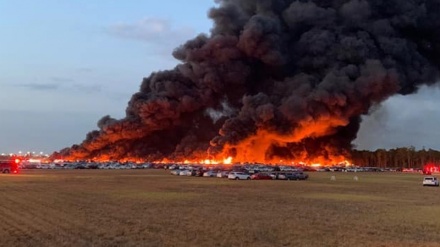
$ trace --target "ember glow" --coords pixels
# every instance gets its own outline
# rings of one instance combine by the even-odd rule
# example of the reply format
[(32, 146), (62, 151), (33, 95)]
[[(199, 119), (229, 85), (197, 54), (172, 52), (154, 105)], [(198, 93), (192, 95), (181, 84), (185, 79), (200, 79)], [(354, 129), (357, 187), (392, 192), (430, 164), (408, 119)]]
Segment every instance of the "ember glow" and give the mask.
[(361, 123), (361, 117), (392, 95), (414, 93), (421, 84), (434, 84), (439, 77), (440, 53), (440, 2), (429, 0), (410, 1), (404, 0), (379, 1), (375, 0), (274, 0), (270, 1), (250, 0), (216, 0), (218, 6), (210, 10), (209, 15), (214, 24), (210, 34), (201, 34), (176, 49), (172, 56), (182, 62), (173, 69), (153, 73), (142, 81), (139, 92), (135, 93), (128, 104), (125, 118), (117, 120), (107, 116), (98, 121), (98, 130), (90, 132), (82, 143), (55, 153), (53, 157), (67, 159), (174, 161), (207, 164), (255, 162), (277, 164), (281, 160), (285, 163), (299, 163), (321, 165), (347, 163), (350, 159), (350, 152)]
[(207, 159), (201, 160), (186, 160), (182, 162), (178, 161), (168, 161), (164, 163), (175, 163), (179, 164), (180, 163), (186, 164), (190, 164), (209, 165), (232, 165), (233, 163), (233, 159), (232, 157), (228, 157), (220, 160)]

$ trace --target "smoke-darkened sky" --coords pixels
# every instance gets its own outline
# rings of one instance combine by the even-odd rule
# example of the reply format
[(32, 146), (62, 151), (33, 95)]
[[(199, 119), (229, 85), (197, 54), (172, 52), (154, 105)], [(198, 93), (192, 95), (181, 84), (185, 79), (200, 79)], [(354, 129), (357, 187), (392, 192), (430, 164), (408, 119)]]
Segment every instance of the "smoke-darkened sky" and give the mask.
[[(208, 33), (213, 23), (207, 17), (208, 10), (215, 2), (194, 0), (190, 1), (107, 1), (103, 3), (84, 1), (23, 1), (0, 1), (0, 38), (0, 101), (0, 152), (37, 151), (51, 152), (81, 142), (89, 131), (97, 128), (95, 123), (105, 114), (119, 119), (125, 115), (125, 109), (132, 94), (139, 90), (142, 79), (154, 71), (172, 69), (178, 62), (170, 55), (175, 47), (202, 32)], [(440, 148), (438, 123), (440, 119), (440, 89), (423, 87), (418, 94), (392, 97), (375, 110), (371, 117), (365, 117), (355, 144), (361, 149), (389, 148), (412, 145), (418, 148)]]

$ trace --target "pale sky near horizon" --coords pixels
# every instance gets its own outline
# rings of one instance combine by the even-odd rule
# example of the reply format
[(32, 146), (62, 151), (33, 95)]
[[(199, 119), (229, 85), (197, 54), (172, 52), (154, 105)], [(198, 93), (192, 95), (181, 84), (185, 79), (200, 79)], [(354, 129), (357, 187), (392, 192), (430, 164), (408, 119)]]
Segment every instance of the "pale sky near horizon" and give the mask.
[[(157, 1), (147, 0), (110, 0), (104, 1), (82, 0), (0, 0), (0, 119), (0, 152), (36, 151), (49, 153), (81, 142), (89, 131), (96, 129), (96, 122), (105, 114), (121, 119), (125, 114), (125, 108), (131, 95), (138, 90), (141, 80), (154, 71), (173, 68), (177, 63), (171, 55), (172, 50), (180, 44), (202, 32), (208, 33), (213, 23), (207, 18), (208, 9), (215, 5), (213, 0), (188, 0), (184, 1), (168, 0)], [(437, 124), (440, 114), (440, 88), (421, 88), (420, 93), (410, 96), (397, 96), (384, 103), (371, 117), (367, 117), (355, 143), (362, 149), (391, 148), (403, 146), (410, 146), (440, 149), (440, 132)]]

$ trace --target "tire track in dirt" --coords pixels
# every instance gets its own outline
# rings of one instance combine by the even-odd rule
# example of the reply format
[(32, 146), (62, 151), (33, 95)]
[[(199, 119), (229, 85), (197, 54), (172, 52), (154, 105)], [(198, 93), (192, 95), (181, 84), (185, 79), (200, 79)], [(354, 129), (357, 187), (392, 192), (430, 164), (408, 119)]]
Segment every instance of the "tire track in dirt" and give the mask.
[(3, 230), (16, 238), (20, 236), (27, 239), (26, 244), (32, 244), (32, 246), (43, 246), (42, 241), (37, 238), (35, 233), (42, 232), (42, 231), (34, 226), (34, 222), (29, 222), (23, 217), (21, 217), (14, 213), (9, 210), (11, 209), (0, 204), (0, 220)]
[[(72, 221), (75, 217), (63, 212), (47, 203), (44, 197), (40, 197), (29, 199), (25, 201), (21, 200), (17, 200), (10, 197), (6, 199), (14, 204), (7, 206), (2, 206), (3, 210), (13, 212), (18, 210), (21, 218), (17, 218), (16, 214), (9, 214), (8, 217), (12, 217), (18, 221), (27, 222), (25, 219), (32, 219), (32, 226), (38, 226), (31, 229), (34, 234), (46, 235), (51, 240), (56, 242), (56, 246), (59, 246), (67, 244), (71, 245), (73, 244), (78, 246), (86, 244), (86, 241), (79, 239), (77, 235), (73, 233), (78, 229), (84, 229), (85, 227), (80, 223)], [(37, 214), (32, 212), (43, 212), (45, 211), (49, 211), (48, 215)], [(48, 235), (44, 233), (46, 232), (55, 233)], [(39, 229), (45, 229), (43, 231)]]
[[(54, 193), (51, 191), (41, 192), (35, 193), (36, 191), (31, 192), (36, 196), (31, 199), (38, 204), (46, 210), (51, 212), (51, 216), (57, 220), (61, 220), (63, 223), (67, 220), (69, 224), (66, 225), (70, 226), (75, 227), (82, 230), (93, 231), (93, 228), (89, 227), (84, 227), (84, 222), (79, 222), (77, 220), (91, 218), (80, 210), (88, 211), (89, 208), (93, 208), (94, 202), (88, 198), (78, 197), (78, 194), (72, 193), (67, 193), (67, 194), (58, 192)], [(24, 205), (29, 208), (28, 204), (29, 204), (28, 200), (24, 201), (23, 200), (19, 201), (16, 200), (16, 203)]]
[(6, 217), (10, 218), (17, 222), (22, 222), (25, 226), (31, 230), (33, 236), (38, 235), (43, 235), (50, 238), (52, 237), (51, 234), (47, 234), (45, 230), (49, 230), (49, 232), (56, 232), (57, 229), (54, 226), (53, 222), (46, 220), (51, 217), (43, 217), (39, 216), (39, 212), (44, 212), (44, 207), (32, 200), (34, 198), (25, 197), (21, 200), (17, 200), (15, 196), (11, 195), (5, 195), (0, 206)]
[(2, 233), (0, 236), (0, 246), (42, 246), (41, 242), (30, 233), (25, 227), (23, 228), (17, 227), (17, 222), (15, 222), (8, 217), (1, 215), (0, 218), (1, 223), (3, 226)]

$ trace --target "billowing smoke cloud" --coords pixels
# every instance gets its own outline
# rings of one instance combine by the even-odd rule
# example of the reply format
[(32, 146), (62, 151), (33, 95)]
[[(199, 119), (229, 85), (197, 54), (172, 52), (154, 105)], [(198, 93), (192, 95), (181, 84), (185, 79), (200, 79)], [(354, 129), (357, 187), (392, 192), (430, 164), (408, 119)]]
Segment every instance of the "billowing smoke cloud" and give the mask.
[(329, 160), (335, 157), (347, 155), (359, 129), (362, 114), (368, 114), (369, 109), (395, 94), (413, 94), (420, 84), (433, 84), (438, 77), (440, 61), (440, 0), (217, 0), (218, 6), (210, 10), (209, 16), (215, 23), (209, 35), (200, 35), (175, 50), (173, 56), (182, 62), (172, 70), (156, 72), (143, 80), (139, 91), (133, 95), (127, 107), (125, 119), (116, 120), (106, 116), (98, 122), (99, 130), (89, 133), (83, 143), (61, 151), (65, 156), (75, 159), (97, 158), (104, 159), (184, 159), (232, 156), (238, 161), (269, 161), (283, 159), (313, 161), (318, 157)]

